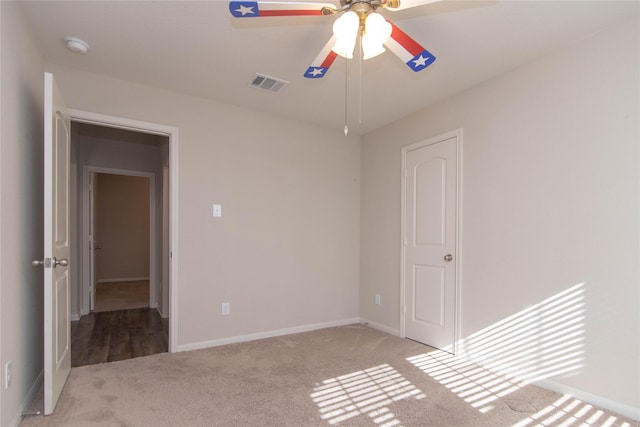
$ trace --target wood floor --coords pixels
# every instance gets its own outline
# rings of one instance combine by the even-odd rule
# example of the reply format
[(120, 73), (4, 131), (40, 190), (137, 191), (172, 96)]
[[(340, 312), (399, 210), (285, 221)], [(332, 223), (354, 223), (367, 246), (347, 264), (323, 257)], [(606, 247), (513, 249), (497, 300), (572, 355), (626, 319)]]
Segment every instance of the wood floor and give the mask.
[(71, 322), (71, 361), (72, 367), (122, 360), (160, 353), (168, 351), (168, 319), (163, 319), (156, 309), (146, 308), (94, 313), (83, 316), (79, 321)]

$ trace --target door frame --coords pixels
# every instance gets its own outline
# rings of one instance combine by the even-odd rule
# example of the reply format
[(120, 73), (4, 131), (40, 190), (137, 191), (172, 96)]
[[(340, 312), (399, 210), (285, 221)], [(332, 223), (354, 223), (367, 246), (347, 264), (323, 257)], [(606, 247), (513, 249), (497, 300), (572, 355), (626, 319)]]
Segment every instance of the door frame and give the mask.
[(169, 193), (170, 197), (169, 206), (169, 334), (169, 352), (173, 353), (178, 350), (178, 267), (178, 238), (178, 215), (179, 211), (178, 176), (178, 152), (179, 131), (177, 127), (155, 123), (73, 109), (68, 109), (72, 122), (84, 123), (132, 131), (165, 136), (169, 138)]
[[(95, 301), (95, 284), (91, 281), (96, 279), (91, 274), (95, 271), (94, 258), (91, 253), (94, 240), (90, 234), (90, 230), (95, 230), (95, 215), (91, 215), (91, 210), (89, 206), (93, 201), (96, 193), (91, 193), (91, 174), (97, 173), (139, 177), (149, 179), (149, 229), (150, 233), (149, 240), (149, 307), (154, 309), (158, 307), (157, 291), (159, 284), (157, 280), (157, 244), (158, 240), (157, 217), (158, 209), (156, 197), (155, 173), (91, 166), (83, 166), (83, 189), (82, 222), (83, 226), (82, 241), (82, 254), (81, 258), (83, 266), (89, 266), (89, 268), (83, 268), (82, 295), (80, 310), (81, 314), (86, 314), (93, 309), (93, 301)], [(94, 288), (91, 295), (92, 284)]]
[(457, 352), (458, 342), (461, 336), (460, 330), (461, 320), (460, 308), (461, 304), (461, 290), (460, 292), (462, 258), (461, 254), (462, 242), (462, 180), (463, 176), (462, 165), (463, 130), (461, 128), (402, 147), (401, 152), (401, 218), (400, 241), (401, 254), (400, 265), (400, 337), (406, 338), (405, 324), (406, 318), (406, 280), (404, 268), (406, 258), (404, 241), (406, 225), (406, 157), (408, 152), (445, 141), (452, 138), (456, 138), (456, 162), (457, 174), (455, 223), (456, 231), (455, 247), (456, 261), (455, 274), (454, 323), (454, 338), (451, 351), (454, 356)]

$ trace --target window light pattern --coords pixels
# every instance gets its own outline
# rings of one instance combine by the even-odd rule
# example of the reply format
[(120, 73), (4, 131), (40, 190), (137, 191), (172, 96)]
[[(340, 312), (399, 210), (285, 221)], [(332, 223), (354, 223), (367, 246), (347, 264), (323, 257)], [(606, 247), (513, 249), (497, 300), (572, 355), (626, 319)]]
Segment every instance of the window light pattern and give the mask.
[(388, 406), (394, 402), (404, 399), (412, 398), (417, 400), (427, 397), (387, 363), (364, 370), (325, 380), (314, 388), (311, 398), (318, 406), (322, 419), (327, 421), (331, 424), (336, 424), (357, 416), (366, 415), (370, 417), (375, 424), (381, 427), (400, 426), (400, 422), (391, 411)]
[(486, 413), (494, 407), (492, 402), (505, 397), (528, 383), (558, 375), (568, 375), (578, 372), (583, 365), (584, 315), (584, 283), (580, 283), (470, 336), (461, 343), (460, 347), (467, 357), (461, 358), (439, 350), (412, 357), (408, 360), (482, 413)]
[(611, 415), (607, 415), (601, 410), (581, 401), (576, 399), (569, 395), (563, 395), (561, 398), (536, 413), (517, 423), (513, 427), (554, 426), (562, 427), (577, 426), (626, 427), (632, 426), (628, 422), (620, 420), (616, 417)]

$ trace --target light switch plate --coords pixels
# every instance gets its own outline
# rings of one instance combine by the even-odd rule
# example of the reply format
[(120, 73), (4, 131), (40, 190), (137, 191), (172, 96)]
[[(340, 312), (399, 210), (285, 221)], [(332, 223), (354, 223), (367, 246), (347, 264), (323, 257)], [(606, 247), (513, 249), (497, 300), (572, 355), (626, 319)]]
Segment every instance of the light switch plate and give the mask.
[(213, 217), (222, 217), (222, 209), (220, 204), (213, 204)]

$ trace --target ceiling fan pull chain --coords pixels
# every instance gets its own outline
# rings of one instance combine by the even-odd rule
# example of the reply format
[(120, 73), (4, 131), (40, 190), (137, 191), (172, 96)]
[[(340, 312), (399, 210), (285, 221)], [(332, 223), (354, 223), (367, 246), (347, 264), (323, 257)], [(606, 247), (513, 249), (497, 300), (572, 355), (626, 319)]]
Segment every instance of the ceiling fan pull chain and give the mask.
[(362, 72), (363, 57), (362, 36), (362, 32), (360, 35), (360, 43), (359, 66), (359, 125), (362, 125), (362, 92), (363, 94), (362, 87), (362, 77), (363, 73)]
[(345, 58), (345, 90), (344, 111), (344, 130), (345, 138), (348, 134), (348, 108), (347, 102), (348, 98), (347, 94), (348, 86), (347, 81), (348, 83), (348, 60), (349, 59)]

